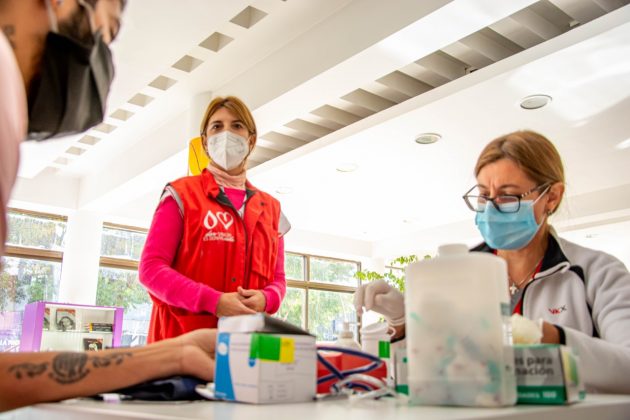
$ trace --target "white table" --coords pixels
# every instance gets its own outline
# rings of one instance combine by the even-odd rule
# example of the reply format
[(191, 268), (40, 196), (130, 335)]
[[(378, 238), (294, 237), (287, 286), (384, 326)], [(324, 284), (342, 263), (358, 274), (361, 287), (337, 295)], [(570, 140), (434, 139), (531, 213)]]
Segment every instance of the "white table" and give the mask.
[(522, 405), (513, 407), (494, 409), (407, 406), (390, 400), (350, 402), (346, 400), (324, 401), (309, 403), (274, 405), (254, 405), (208, 401), (177, 403), (140, 403), (136, 402), (112, 403), (83, 400), (70, 400), (65, 402), (49, 404), (42, 404), (0, 415), (0, 419), (23, 420), (110, 419), (212, 419), (229, 420), (233, 419), (274, 420), (306, 420), (310, 419), (331, 420), (341, 419), (346, 420), (437, 419), (499, 419), (540, 420), (544, 419), (565, 420), (593, 419), (600, 420), (630, 418), (630, 395), (588, 395), (585, 401), (569, 406), (532, 406)]

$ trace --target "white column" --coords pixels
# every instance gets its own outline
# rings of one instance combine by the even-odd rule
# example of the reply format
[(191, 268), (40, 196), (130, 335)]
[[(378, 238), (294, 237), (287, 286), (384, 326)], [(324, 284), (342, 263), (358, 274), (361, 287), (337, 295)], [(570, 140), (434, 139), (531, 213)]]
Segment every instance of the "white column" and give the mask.
[[(200, 137), (200, 128), (202, 120), (208, 105), (211, 101), (213, 96), (213, 92), (207, 91), (209, 92), (203, 92), (196, 95), (191, 99), (189, 113), (189, 130), (190, 138)], [(189, 141), (190, 139), (186, 140)]]
[(79, 210), (69, 216), (65, 238), (65, 244), (60, 285), (59, 302), (95, 305), (98, 278), (103, 216), (101, 213), (84, 210)]

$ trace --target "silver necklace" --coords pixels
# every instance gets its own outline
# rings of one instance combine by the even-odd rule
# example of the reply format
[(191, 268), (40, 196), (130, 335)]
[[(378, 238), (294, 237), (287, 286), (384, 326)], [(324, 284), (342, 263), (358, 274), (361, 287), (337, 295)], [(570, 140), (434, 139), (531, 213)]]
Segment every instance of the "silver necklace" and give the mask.
[[(512, 297), (516, 294), (523, 284), (527, 284), (529, 281), (533, 280), (533, 276), (536, 271), (537, 266), (538, 267), (542, 260), (542, 257), (535, 265), (533, 269), (519, 282), (515, 282), (511, 281), (511, 285), (509, 286), (509, 290)], [(528, 280), (527, 283), (525, 283), (527, 279)]]

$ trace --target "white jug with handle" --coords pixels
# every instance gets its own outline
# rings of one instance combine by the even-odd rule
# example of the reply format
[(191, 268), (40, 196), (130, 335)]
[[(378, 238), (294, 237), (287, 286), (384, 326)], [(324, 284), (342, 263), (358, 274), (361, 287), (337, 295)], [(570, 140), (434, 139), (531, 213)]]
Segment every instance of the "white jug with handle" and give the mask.
[(406, 270), (405, 305), (409, 395), (411, 404), (471, 406), (504, 406), (516, 404), (516, 388), (510, 318), (510, 307), (507, 286), (507, 265), (503, 259), (488, 253), (469, 253), (465, 245), (456, 244), (440, 246), (437, 258), (411, 263)]

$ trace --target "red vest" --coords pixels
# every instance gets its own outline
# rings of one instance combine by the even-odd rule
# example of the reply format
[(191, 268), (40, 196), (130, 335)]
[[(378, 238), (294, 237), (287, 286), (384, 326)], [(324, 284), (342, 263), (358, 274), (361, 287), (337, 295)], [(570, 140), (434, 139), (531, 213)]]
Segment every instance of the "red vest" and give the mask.
[[(247, 199), (242, 219), (217, 184), (209, 171), (204, 170), (201, 175), (181, 178), (166, 186), (183, 208), (183, 235), (172, 266), (175, 270), (193, 280), (207, 285), (221, 292), (235, 292), (239, 286), (248, 289), (262, 289), (273, 280), (278, 252), (280, 205), (277, 200), (247, 183)], [(217, 327), (218, 318), (212, 313), (194, 313), (184, 309), (168, 305), (151, 294), (154, 303), (149, 328), (148, 343), (177, 336), (196, 329)]]

